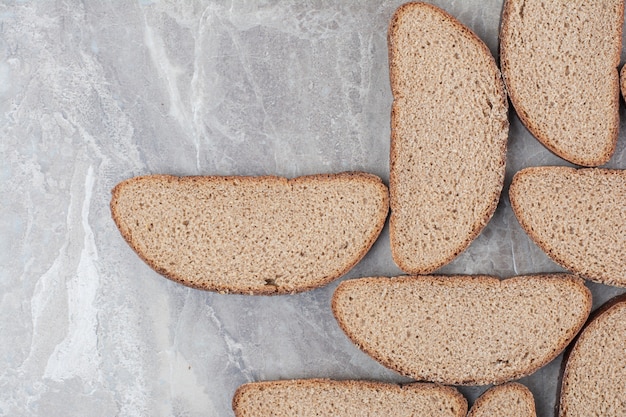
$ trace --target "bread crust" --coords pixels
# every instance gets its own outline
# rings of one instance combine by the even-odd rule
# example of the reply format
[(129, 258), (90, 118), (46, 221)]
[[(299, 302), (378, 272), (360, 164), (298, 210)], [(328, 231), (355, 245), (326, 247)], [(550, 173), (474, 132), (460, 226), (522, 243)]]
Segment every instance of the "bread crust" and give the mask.
[(520, 177), (530, 174), (537, 174), (552, 173), (556, 170), (574, 175), (585, 172), (593, 171), (601, 175), (608, 176), (616, 176), (623, 177), (626, 182), (626, 170), (621, 170), (594, 168), (579, 168), (542, 166), (540, 167), (528, 167), (517, 172), (514, 176), (509, 191), (509, 198), (513, 212), (522, 228), (535, 244), (555, 262), (564, 268), (584, 278), (592, 281), (615, 286), (626, 287), (626, 277), (622, 277), (621, 281), (618, 276), (613, 278), (594, 276), (590, 276), (569, 259), (551, 248), (549, 242), (543, 239), (535, 230), (533, 226), (524, 215), (524, 209), (520, 204), (516, 197), (518, 193), (519, 182), (518, 181)]
[(606, 313), (615, 308), (621, 308), (626, 306), (626, 293), (614, 297), (606, 302), (590, 315), (588, 320), (572, 342), (565, 351), (561, 364), (560, 375), (557, 387), (557, 400), (555, 406), (555, 415), (562, 417), (567, 417), (566, 410), (568, 407), (568, 403), (562, 399), (565, 389), (565, 382), (568, 378), (570, 373), (576, 372), (569, 367), (569, 360), (573, 355), (577, 355), (580, 349), (579, 341), (591, 336), (588, 335), (598, 326), (598, 322), (604, 318)]
[(510, 382), (504, 384), (495, 386), (489, 389), (480, 396), (475, 402), (468, 413), (467, 417), (474, 417), (479, 412), (481, 408), (486, 406), (493, 397), (503, 392), (510, 391), (515, 391), (520, 395), (528, 406), (529, 415), (536, 415), (536, 409), (533, 395), (527, 387), (517, 382)]
[(433, 383), (420, 383), (400, 384), (386, 383), (368, 380), (334, 380), (322, 378), (315, 378), (313, 379), (302, 379), (288, 380), (266, 381), (246, 383), (240, 386), (236, 391), (233, 397), (232, 403), (232, 407), (236, 417), (243, 417), (242, 406), (242, 398), (249, 392), (251, 392), (283, 386), (291, 386), (316, 390), (331, 386), (338, 387), (368, 388), (373, 390), (391, 392), (408, 391), (416, 393), (427, 392), (432, 390), (436, 390), (440, 393), (449, 397), (456, 402), (459, 408), (458, 417), (465, 417), (468, 407), (466, 398), (455, 388)]
[(410, 2), (402, 5), (396, 10), (390, 22), (387, 39), (388, 47), (388, 57), (390, 69), (390, 84), (394, 102), (391, 113), (390, 156), (390, 178), (389, 182), (390, 198), (390, 224), (389, 228), (392, 258), (399, 268), (406, 273), (422, 275), (430, 273), (449, 263), (465, 250), (481, 232), (493, 216), (497, 207), (504, 184), (508, 131), (509, 123), (507, 118), (502, 128), (504, 132), (505, 139), (500, 141), (500, 147), (497, 151), (501, 164), (499, 183), (497, 187), (490, 191), (487, 197), (490, 202), (486, 210), (476, 217), (470, 232), (451, 253), (428, 265), (417, 266), (409, 264), (407, 259), (400, 255), (396, 243), (399, 239), (396, 235), (396, 230), (399, 226), (394, 212), (398, 207), (395, 196), (395, 190), (399, 184), (395, 167), (397, 163), (396, 156), (396, 144), (400, 139), (397, 134), (396, 124), (397, 116), (395, 106), (395, 100), (400, 94), (394, 66), (398, 52), (394, 44), (394, 37), (399, 25), (398, 21), (402, 14), (415, 7), (425, 8), (439, 15), (454, 26), (458, 31), (481, 49), (485, 56), (489, 58), (491, 76), (501, 98), (501, 104), (508, 113), (508, 107), (505, 86), (495, 60), (485, 43), (471, 30), (446, 11), (428, 3), (416, 2)]
[[(371, 174), (360, 172), (345, 172), (336, 174), (321, 174), (297, 177), (292, 179), (276, 176), (193, 176), (181, 177), (169, 175), (150, 175), (131, 178), (121, 182), (113, 188), (110, 206), (112, 217), (124, 239), (143, 261), (158, 273), (171, 280), (196, 289), (227, 293), (255, 295), (270, 295), (291, 294), (311, 290), (325, 285), (343, 275), (355, 266), (365, 255), (377, 239), (383, 228), (387, 217), (389, 200), (387, 188), (379, 177)], [(347, 260), (343, 267), (335, 270), (330, 274), (320, 277), (313, 283), (309, 285), (302, 285), (295, 289), (287, 289), (272, 285), (259, 288), (252, 288), (246, 287), (236, 288), (226, 285), (216, 285), (210, 286), (199, 284), (188, 278), (162, 268), (145, 254), (140, 249), (130, 230), (124, 226), (123, 215), (117, 209), (121, 191), (127, 185), (143, 181), (149, 181), (155, 184), (178, 182), (191, 182), (199, 187), (215, 183), (239, 183), (244, 182), (256, 185), (272, 183), (277, 184), (305, 184), (309, 182), (326, 182), (344, 179), (352, 181), (367, 182), (377, 187), (383, 202), (378, 212), (374, 227), (368, 239), (354, 256)]]
[[(500, 66), (503, 80), (509, 97), (517, 115), (533, 136), (543, 144), (550, 151), (561, 158), (580, 166), (592, 167), (601, 165), (609, 161), (615, 151), (617, 143), (619, 130), (619, 113), (620, 77), (617, 68), (620, 61), (621, 50), (617, 50), (613, 55), (615, 70), (611, 79), (612, 89), (614, 93), (611, 105), (612, 106), (610, 135), (600, 155), (595, 158), (587, 158), (583, 155), (572, 154), (568, 148), (558, 148), (552, 141), (548, 134), (541, 129), (526, 113), (517, 91), (511, 81), (511, 77), (509, 61), (509, 50), (510, 16), (515, 6), (520, 0), (505, 0), (502, 11), (500, 32), (499, 32)], [(624, 0), (621, 0), (621, 12), (620, 21), (624, 21)], [(622, 24), (614, 36), (621, 41), (622, 35)]]
[[(348, 280), (341, 282), (335, 291), (331, 303), (333, 313), (340, 327), (346, 335), (354, 344), (371, 357), (386, 367), (395, 371), (402, 375), (419, 381), (424, 380), (453, 385), (478, 385), (499, 384), (518, 379), (533, 373), (557, 357), (568, 345), (584, 324), (591, 310), (592, 302), (591, 292), (582, 284), (582, 280), (574, 275), (556, 273), (558, 274), (537, 274), (513, 277), (503, 280), (492, 276), (480, 275), (469, 276), (465, 275), (453, 275), (449, 276), (437, 275), (421, 276), (373, 277)], [(386, 359), (383, 352), (378, 352), (365, 346), (360, 339), (346, 322), (338, 305), (339, 299), (343, 293), (347, 293), (352, 285), (385, 285), (385, 280), (392, 280), (396, 283), (409, 283), (421, 280), (425, 282), (434, 283), (449, 287), (468, 282), (476, 283), (488, 287), (526, 279), (535, 277), (549, 279), (559, 279), (571, 286), (573, 290), (585, 292), (584, 310), (586, 314), (580, 318), (579, 322), (560, 340), (556, 342), (551, 354), (546, 356), (534, 366), (527, 368), (503, 377), (491, 379), (467, 378), (441, 380), (432, 375), (422, 375), (417, 369), (405, 369)]]

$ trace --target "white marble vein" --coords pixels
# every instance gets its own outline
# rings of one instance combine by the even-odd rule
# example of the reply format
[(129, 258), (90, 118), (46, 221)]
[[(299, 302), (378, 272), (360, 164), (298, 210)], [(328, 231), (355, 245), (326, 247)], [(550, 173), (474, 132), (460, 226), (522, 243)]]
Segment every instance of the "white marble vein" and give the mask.
[[(253, 380), (303, 377), (366, 378), (387, 381), (408, 381), (368, 358), (342, 334), (330, 312), (329, 300), (338, 282), (304, 294), (280, 297), (229, 296), (191, 290), (164, 279), (147, 267), (127, 246), (109, 217), (110, 189), (122, 179), (148, 173), (294, 176), (348, 170), (364, 170), (388, 179), (390, 89), (388, 80), (386, 30), (390, 16), (401, 1), (328, 2), (215, 0), (188, 1), (88, 2), (0, 2), (0, 191), (4, 197), (0, 209), (0, 415), (23, 416), (179, 416), (230, 416), (233, 391), (242, 383)], [(529, 240), (516, 221), (505, 193), (492, 221), (465, 253), (440, 271), (447, 273), (483, 273), (501, 276), (561, 270)], [(473, 29), (495, 55), (502, 0), (477, 1), (436, 0), (438, 4)], [(512, 115), (506, 185), (517, 170), (530, 165), (565, 164), (536, 141)], [(387, 227), (368, 255), (346, 277), (393, 275), (401, 273), (391, 260)], [(522, 381), (534, 392), (540, 416), (552, 415), (560, 359)], [(595, 307), (623, 290), (590, 283)], [(626, 134), (622, 133), (610, 167), (626, 168)], [(461, 389), (471, 400), (484, 391), (482, 387)]]

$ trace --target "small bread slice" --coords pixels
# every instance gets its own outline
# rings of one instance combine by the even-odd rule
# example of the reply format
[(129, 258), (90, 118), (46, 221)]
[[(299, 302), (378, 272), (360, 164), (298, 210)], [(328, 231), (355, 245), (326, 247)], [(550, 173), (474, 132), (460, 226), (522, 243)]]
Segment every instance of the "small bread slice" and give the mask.
[(337, 287), (332, 300), (332, 308), (339, 325), (353, 342), (365, 352), (387, 367), (414, 379), (453, 385), (482, 385), (503, 383), (532, 373), (555, 358), (571, 341), (587, 319), (591, 306), (591, 294), (581, 279), (565, 274), (521, 276), (503, 280), (486, 276), (408, 276), (393, 278), (367, 278), (344, 281)]
[(467, 417), (490, 417), (494, 416), (505, 417), (536, 417), (536, 412), (534, 398), (532, 394), (528, 388), (522, 384), (513, 382), (492, 387), (480, 396), (473, 405)]
[(256, 382), (242, 385), (236, 392), (233, 399), (233, 408), (236, 417), (310, 417), (317, 416), (340, 417), (366, 416), (377, 417), (387, 417), (391, 415), (398, 417), (440, 416), (457, 417), (465, 417), (468, 408), (467, 401), (456, 389), (435, 384), (415, 383), (401, 386), (394, 384), (354, 380), (340, 381), (317, 379)]
[(620, 59), (625, 0), (565, 1), (521, 0), (506, 0), (503, 10), (500, 35), (500, 60), (503, 77), (513, 106), (521, 120), (535, 137), (557, 155), (575, 164), (586, 166), (598, 166), (608, 161), (615, 150), (619, 124), (619, 77), (617, 68)]
[(561, 385), (559, 407), (561, 417), (626, 416), (626, 293), (609, 301), (595, 313), (578, 337), (564, 359), (564, 367)]
[(111, 204), (112, 216), (124, 238), (143, 260), (159, 273), (175, 281), (191, 287), (222, 292), (253, 294), (275, 294), (299, 292), (324, 285), (346, 273), (366, 254), (382, 230), (388, 211), (388, 191), (378, 176), (361, 173), (343, 173), (332, 175), (316, 175), (290, 179), (275, 177), (179, 177), (160, 175), (137, 177), (122, 182), (113, 189)]
[(413, 274), (428, 274), (451, 261), (473, 241), (491, 218), (498, 203), (504, 180), (508, 129), (508, 104), (502, 80), (494, 59), (487, 47), (478, 37), (449, 14), (434, 6), (422, 3), (409, 3), (398, 8), (391, 21), (388, 34), (391, 88), (394, 99), (391, 118), (390, 183), (391, 216), (390, 221), (390, 239), (393, 259), (403, 271)]
[(592, 169), (576, 169), (565, 167), (532, 167), (520, 171), (514, 176), (509, 192), (512, 209), (520, 224), (533, 241), (556, 262), (565, 268), (590, 280), (614, 286), (626, 286), (626, 170)]

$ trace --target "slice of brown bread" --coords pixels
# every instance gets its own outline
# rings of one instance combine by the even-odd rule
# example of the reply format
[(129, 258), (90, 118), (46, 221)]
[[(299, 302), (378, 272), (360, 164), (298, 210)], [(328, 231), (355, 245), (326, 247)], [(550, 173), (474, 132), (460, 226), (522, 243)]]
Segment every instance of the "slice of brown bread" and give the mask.
[(548, 254), (554, 261), (566, 268), (588, 279), (610, 285), (626, 286), (626, 170), (590, 169), (576, 169), (564, 167), (534, 167), (522, 170), (514, 176), (509, 192), (512, 209), (521, 225), (534, 242)]
[(385, 383), (352, 380), (340, 381), (314, 379), (312, 380), (293, 380), (260, 382), (244, 384), (236, 392), (233, 399), (233, 409), (236, 417), (290, 417), (294, 416), (303, 417), (323, 416), (334, 417), (349, 417), (358, 416), (387, 417), (391, 415), (398, 417), (438, 416), (465, 417), (467, 410), (467, 401), (456, 389), (435, 384), (415, 383), (402, 386)]
[(362, 258), (372, 245), (381, 231), (388, 211), (388, 190), (378, 177), (362, 173), (343, 173), (334, 175), (317, 175), (288, 179), (276, 177), (179, 177), (160, 175), (137, 177), (122, 182), (114, 188), (111, 203), (112, 216), (122, 235), (141, 258), (159, 273), (182, 284), (201, 289), (245, 294), (274, 294), (298, 292), (321, 286), (344, 274)]
[(626, 293), (608, 302), (594, 314), (566, 355), (564, 369), (561, 383), (559, 413), (560, 417), (589, 417), (626, 416)]
[(607, 162), (615, 150), (619, 124), (619, 87), (617, 66), (620, 60), (624, 6), (624, 0), (568, 1), (521, 0), (506, 0), (503, 10), (500, 35), (500, 59), (503, 77), (512, 103), (519, 117), (533, 135), (555, 154), (573, 163), (586, 166), (596, 166)]
[(626, 65), (622, 67), (620, 74), (620, 87), (622, 95), (622, 97), (626, 99)]
[(507, 117), (508, 103), (498, 68), (489, 50), (478, 37), (449, 14), (434, 6), (422, 3), (409, 3), (398, 8), (391, 21), (388, 34), (391, 89), (394, 97), (391, 118), (390, 185), (391, 206), (390, 235), (393, 259), (403, 271), (414, 274), (429, 273), (449, 262), (465, 249), (484, 227), (494, 213), (502, 189), (505, 171), (506, 147), (509, 126)]
[(529, 389), (520, 383), (508, 383), (502, 385), (494, 386), (481, 395), (476, 401), (472, 407), (467, 417), (491, 417), (495, 416), (502, 417), (536, 417), (536, 412), (534, 398)]
[(556, 357), (570, 342), (585, 322), (591, 307), (591, 293), (584, 285), (582, 280), (571, 275), (549, 275), (523, 276), (502, 280), (486, 276), (421, 276), (389, 278), (367, 278), (344, 281), (338, 287), (332, 299), (332, 309), (340, 326), (352, 341), (364, 351), (384, 365), (414, 379), (454, 385), (484, 385), (509, 381), (532, 373)]

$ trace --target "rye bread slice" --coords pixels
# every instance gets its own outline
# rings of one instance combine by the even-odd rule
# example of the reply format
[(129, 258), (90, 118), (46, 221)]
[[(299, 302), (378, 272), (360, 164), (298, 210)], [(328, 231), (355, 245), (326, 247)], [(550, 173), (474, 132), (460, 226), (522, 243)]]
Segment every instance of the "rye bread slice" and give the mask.
[(467, 410), (467, 401), (456, 389), (435, 384), (415, 383), (401, 386), (394, 384), (354, 380), (338, 381), (320, 379), (255, 382), (242, 385), (236, 392), (233, 399), (233, 408), (236, 417), (310, 417), (317, 416), (340, 417), (366, 416), (377, 417), (387, 417), (391, 415), (398, 417), (440, 416), (465, 417)]
[(344, 281), (337, 288), (332, 300), (332, 308), (339, 325), (351, 340), (365, 352), (387, 367), (414, 379), (454, 385), (477, 385), (498, 384), (531, 374), (555, 358), (571, 341), (587, 319), (591, 306), (591, 294), (581, 279), (565, 274), (521, 276), (503, 280), (486, 276), (408, 276), (392, 278), (367, 278)]
[(536, 417), (536, 412), (534, 398), (529, 389), (522, 384), (513, 382), (495, 386), (489, 389), (478, 398), (471, 408), (467, 417), (491, 417), (495, 416), (506, 417)]
[(578, 170), (566, 167), (532, 167), (520, 171), (514, 176), (509, 192), (512, 209), (520, 224), (533, 241), (556, 262), (565, 268), (590, 280), (614, 286), (626, 286), (626, 171), (588, 168)]
[(567, 352), (565, 357), (560, 392), (559, 417), (591, 417), (626, 416), (626, 293), (608, 302), (592, 315), (592, 317)]
[(397, 265), (408, 274), (427, 274), (451, 261), (471, 243), (485, 226), (495, 211), (503, 185), (509, 122), (507, 118), (508, 104), (502, 80), (494, 59), (485, 44), (469, 29), (443, 10), (425, 3), (408, 3), (397, 9), (391, 21), (388, 35), (391, 90), (394, 98), (391, 115), (390, 186), (391, 217), (390, 232), (392, 256)]
[(343, 173), (334, 175), (317, 175), (288, 179), (277, 177), (179, 177), (160, 175), (137, 177), (122, 182), (113, 189), (111, 204), (112, 215), (123, 237), (144, 261), (159, 273), (175, 281), (194, 288), (224, 292), (255, 294), (275, 294), (299, 292), (321, 286), (343, 275), (365, 255), (381, 232), (388, 210), (388, 191), (378, 176), (361, 173)]
[(500, 35), (500, 60), (503, 77), (513, 106), (521, 120), (535, 137), (555, 154), (575, 164), (586, 166), (598, 166), (608, 161), (614, 152), (618, 135), (619, 119), (619, 77), (617, 67), (620, 60), (624, 6), (624, 0), (567, 1), (520, 0), (506, 0), (503, 10)]

